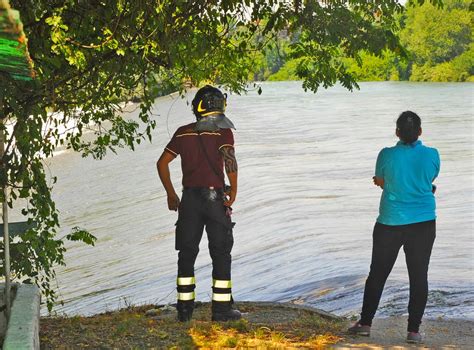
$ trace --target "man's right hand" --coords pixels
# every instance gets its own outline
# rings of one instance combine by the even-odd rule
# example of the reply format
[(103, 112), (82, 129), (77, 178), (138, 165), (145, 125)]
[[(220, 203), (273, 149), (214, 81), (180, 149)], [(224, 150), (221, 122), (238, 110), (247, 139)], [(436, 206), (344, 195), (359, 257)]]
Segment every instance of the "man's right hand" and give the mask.
[(157, 163), (157, 168), (160, 178), (165, 189), (167, 194), (167, 198), (168, 206), (169, 210), (173, 211), (177, 211), (179, 206), (180, 200), (175, 191), (170, 177), (169, 163), (174, 160), (176, 156), (165, 150), (160, 157)]
[(168, 208), (172, 211), (177, 211), (179, 207), (180, 201), (180, 200), (177, 194), (175, 193), (172, 194), (167, 196)]

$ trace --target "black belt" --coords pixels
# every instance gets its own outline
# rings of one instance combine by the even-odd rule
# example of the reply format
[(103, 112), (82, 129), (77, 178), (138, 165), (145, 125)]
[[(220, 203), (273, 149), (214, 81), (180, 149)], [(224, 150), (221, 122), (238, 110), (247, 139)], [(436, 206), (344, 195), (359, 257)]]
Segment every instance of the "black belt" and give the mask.
[(208, 187), (183, 187), (183, 191), (190, 191), (197, 190), (195, 191), (208, 190), (223, 191), (222, 187), (215, 187), (212, 186)]
[(184, 187), (182, 192), (192, 193), (196, 194), (207, 200), (215, 201), (216, 200), (222, 200), (224, 197), (224, 191), (222, 188), (210, 187)]

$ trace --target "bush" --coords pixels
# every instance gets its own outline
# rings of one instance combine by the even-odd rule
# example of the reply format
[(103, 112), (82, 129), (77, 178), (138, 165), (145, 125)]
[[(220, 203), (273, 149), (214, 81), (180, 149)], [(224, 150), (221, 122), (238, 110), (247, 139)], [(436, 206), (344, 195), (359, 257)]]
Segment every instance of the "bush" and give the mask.
[(442, 63), (434, 66), (429, 63), (421, 66), (414, 64), (412, 68), (410, 79), (412, 81), (424, 81), (447, 82), (453, 82), (472, 81), (472, 77), (474, 74), (474, 45), (471, 45), (470, 49), (452, 60), (451, 61)]
[(451, 62), (446, 62), (438, 65), (428, 70), (428, 74), (430, 75), (430, 81), (437, 82), (449, 82), (458, 81), (457, 78), (458, 75), (456, 71)]
[(359, 55), (363, 63), (359, 66), (355, 59), (349, 58), (345, 60), (345, 63), (348, 68), (349, 72), (355, 76), (358, 81), (382, 81), (391, 80), (396, 81), (400, 80), (400, 70), (402, 70), (397, 63), (398, 62), (394, 54), (390, 52), (384, 52), (381, 56), (377, 56), (363, 52)]
[(470, 49), (462, 54), (451, 61), (454, 69), (455, 69), (457, 76), (457, 81), (466, 81), (469, 77), (474, 75), (474, 44), (470, 44)]
[(270, 75), (268, 78), (269, 81), (283, 81), (300, 80), (300, 79), (296, 74), (296, 69), (300, 60), (296, 59), (295, 59), (287, 61), (276, 73)]

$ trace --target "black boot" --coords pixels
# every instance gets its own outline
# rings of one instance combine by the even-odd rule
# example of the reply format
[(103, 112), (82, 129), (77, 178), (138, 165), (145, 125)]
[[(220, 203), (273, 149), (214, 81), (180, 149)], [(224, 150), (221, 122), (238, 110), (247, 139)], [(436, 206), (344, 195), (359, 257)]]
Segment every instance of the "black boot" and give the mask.
[(187, 322), (191, 320), (194, 308), (194, 302), (180, 302), (178, 301), (177, 305), (178, 317), (178, 321), (183, 322)]
[(242, 316), (239, 310), (234, 309), (230, 309), (226, 311), (213, 311), (212, 314), (212, 321), (233, 321), (241, 319)]

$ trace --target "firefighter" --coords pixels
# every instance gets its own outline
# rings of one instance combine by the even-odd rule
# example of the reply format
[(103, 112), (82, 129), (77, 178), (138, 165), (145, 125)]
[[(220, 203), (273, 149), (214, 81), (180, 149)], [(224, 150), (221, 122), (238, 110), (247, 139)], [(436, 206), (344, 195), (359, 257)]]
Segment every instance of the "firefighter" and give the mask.
[[(233, 244), (233, 223), (231, 219), (231, 206), (235, 201), (237, 193), (237, 163), (234, 151), (233, 124), (224, 114), (226, 103), (226, 95), (214, 87), (207, 85), (198, 90), (192, 102), (193, 111), (196, 117), (196, 122), (178, 128), (157, 162), (157, 168), (162, 183), (166, 191), (169, 210), (178, 211), (178, 220), (176, 224), (176, 234), (175, 247), (178, 252), (177, 302), (178, 320), (184, 322), (191, 319), (194, 308), (196, 282), (194, 272), (194, 266), (204, 228), (206, 229), (213, 268), (212, 273), (212, 321), (236, 320), (241, 318), (241, 312), (232, 308), (233, 300), (231, 292), (231, 252)], [(170, 178), (169, 163), (179, 155), (181, 157), (182, 179), (183, 190), (181, 201), (175, 191)], [(226, 189), (224, 173), (224, 165), (231, 189)]]

